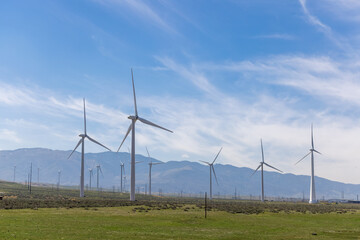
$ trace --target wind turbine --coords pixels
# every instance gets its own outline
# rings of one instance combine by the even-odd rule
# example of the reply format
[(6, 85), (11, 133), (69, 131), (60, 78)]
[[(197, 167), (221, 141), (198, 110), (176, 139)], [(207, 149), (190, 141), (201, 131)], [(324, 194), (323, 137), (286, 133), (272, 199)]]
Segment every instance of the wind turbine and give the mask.
[(314, 146), (313, 131), (313, 125), (311, 125), (311, 148), (307, 154), (297, 162), (296, 161), (295, 165), (297, 164), (311, 154), (311, 174), (310, 193), (310, 198), (309, 202), (310, 204), (315, 203), (317, 202), (316, 197), (315, 189), (314, 170), (314, 152), (321, 154), (321, 153), (316, 150), (315, 150)]
[(148, 150), (146, 146), (146, 150), (149, 158), (151, 160), (149, 164), (148, 162), (149, 166), (149, 194), (151, 197), (151, 174), (152, 166), (155, 165), (162, 164), (161, 162), (157, 162), (153, 163), (152, 161)]
[(101, 171), (102, 176), (103, 174), (101, 168), (101, 166), (99, 165), (96, 166), (97, 170), (97, 191), (99, 191), (99, 174)]
[(72, 154), (73, 154), (80, 144), (82, 145), (81, 160), (81, 167), (80, 186), (80, 197), (84, 197), (84, 144), (85, 138), (105, 148), (110, 151), (111, 151), (110, 149), (92, 138), (88, 135), (87, 136), (86, 121), (85, 100), (85, 97), (83, 100), (84, 110), (84, 133), (79, 135), (81, 138), (74, 149), (69, 156), (68, 159), (70, 158)]
[(278, 171), (282, 173), (282, 171), (268, 164), (264, 161), (264, 155), (262, 139), (261, 140), (261, 147), (262, 157), (262, 161), (261, 161), (259, 166), (257, 168), (253, 173), (251, 176), (253, 176), (261, 166), (261, 193), (262, 193), (261, 197), (261, 201), (264, 202), (264, 182), (263, 169), (263, 165), (265, 165)]
[(123, 190), (123, 172), (125, 176), (125, 170), (124, 163), (122, 162), (120, 162), (121, 170), (121, 185), (120, 190), (122, 194)]
[(172, 133), (172, 131), (160, 126), (153, 123), (145, 119), (138, 116), (136, 100), (135, 89), (134, 83), (133, 72), (131, 68), (132, 80), (133, 93), (134, 103), (135, 115), (132, 115), (127, 118), (132, 121), (127, 131), (124, 138), (119, 147), (118, 150), (119, 151), (121, 147), (128, 135), (129, 135), (130, 131), (132, 132), (131, 141), (131, 182), (130, 193), (131, 191), (130, 197), (130, 201), (135, 201), (135, 124), (137, 120), (141, 121), (142, 123), (168, 131)]
[(93, 169), (91, 168), (87, 169), (89, 170), (89, 188), (91, 191), (91, 187), (92, 185), (91, 186), (92, 181), (92, 177), (94, 174), (93, 173)]
[(209, 199), (212, 200), (212, 171), (215, 177), (215, 179), (218, 185), (218, 182), (214, 168), (213, 164), (214, 164), (217, 159), (219, 155), (222, 150), (222, 147), (221, 147), (218, 153), (212, 163), (206, 162), (207, 161), (203, 161), (199, 160), (202, 162), (208, 165), (209, 165), (210, 169), (210, 190)]

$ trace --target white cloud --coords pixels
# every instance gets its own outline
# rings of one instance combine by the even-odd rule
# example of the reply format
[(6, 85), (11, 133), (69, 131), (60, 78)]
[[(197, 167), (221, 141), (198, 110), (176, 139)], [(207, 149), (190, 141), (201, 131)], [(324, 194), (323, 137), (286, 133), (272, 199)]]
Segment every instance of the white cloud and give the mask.
[[(20, 137), (18, 136), (16, 132), (8, 129), (0, 129), (0, 140), (10, 142), (20, 143), (21, 141)], [(2, 149), (5, 150), (7, 149)]]
[(351, 104), (360, 105), (360, 96), (357, 94), (360, 90), (360, 84), (358, 80), (360, 76), (360, 72), (358, 66), (360, 62), (356, 59), (351, 59), (340, 61), (336, 61), (328, 57), (283, 56), (277, 56), (253, 61), (234, 62), (223, 65), (213, 66), (211, 64), (206, 68), (216, 68), (220, 70), (234, 71), (242, 74), (246, 73), (248, 78), (255, 79), (263, 82), (281, 85), (288, 86), (307, 92), (309, 95), (325, 97), (333, 103), (338, 103), (339, 100)]
[(189, 155), (187, 154), (183, 154), (182, 153), (181, 158), (186, 159), (190, 158), (189, 157)]

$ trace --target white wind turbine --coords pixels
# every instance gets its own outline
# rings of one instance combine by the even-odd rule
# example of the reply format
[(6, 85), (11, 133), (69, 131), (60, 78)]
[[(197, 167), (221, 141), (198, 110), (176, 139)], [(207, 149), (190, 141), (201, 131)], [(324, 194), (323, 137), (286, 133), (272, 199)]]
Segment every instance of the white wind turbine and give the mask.
[(215, 179), (218, 185), (218, 182), (214, 168), (213, 164), (214, 164), (217, 159), (219, 155), (222, 150), (222, 147), (221, 147), (218, 153), (212, 163), (206, 162), (207, 161), (203, 161), (199, 160), (202, 162), (208, 165), (209, 165), (210, 169), (210, 190), (209, 199), (212, 200), (212, 171), (215, 177)]
[(99, 191), (99, 179), (100, 171), (103, 176), (102, 170), (100, 165), (98, 165), (96, 166), (97, 170), (97, 191)]
[(93, 173), (93, 169), (91, 168), (87, 169), (89, 170), (89, 190), (91, 190), (92, 186), (91, 188), (92, 184), (91, 185), (92, 182), (92, 178), (94, 174)]
[(120, 190), (122, 194), (123, 190), (123, 172), (125, 176), (125, 170), (124, 163), (122, 162), (120, 162), (121, 170), (121, 183)]
[(262, 161), (261, 161), (259, 166), (257, 168), (253, 173), (251, 176), (253, 176), (261, 166), (261, 195), (262, 193), (261, 197), (261, 201), (264, 202), (264, 182), (263, 169), (263, 165), (265, 165), (276, 170), (280, 172), (282, 172), (282, 171), (268, 164), (264, 161), (264, 154), (262, 140), (261, 138), (261, 147), (262, 157)]
[(81, 167), (80, 186), (80, 197), (84, 197), (84, 144), (85, 138), (111, 151), (109, 148), (98, 142), (92, 138), (88, 135), (87, 136), (86, 121), (85, 100), (85, 99), (83, 99), (84, 111), (84, 133), (79, 135), (81, 138), (74, 149), (69, 156), (68, 159), (70, 158), (72, 154), (73, 154), (80, 144), (82, 145), (81, 160)]
[(317, 202), (316, 197), (315, 188), (314, 169), (314, 152), (321, 154), (321, 153), (314, 149), (313, 129), (313, 125), (311, 125), (311, 148), (307, 154), (297, 162), (296, 161), (295, 165), (304, 159), (309, 155), (311, 154), (311, 174), (310, 193), (310, 197), (309, 202), (310, 204), (315, 203)]
[(162, 164), (161, 162), (157, 162), (153, 163), (152, 161), (148, 150), (146, 146), (146, 150), (149, 158), (151, 160), (149, 164), (148, 162), (149, 166), (149, 194), (151, 197), (151, 174), (152, 166), (155, 165)]
[(131, 180), (130, 195), (130, 199), (131, 201), (135, 201), (135, 124), (137, 120), (138, 120), (145, 124), (162, 129), (167, 131), (172, 132), (172, 131), (160, 126), (153, 123), (145, 119), (138, 116), (137, 108), (135, 91), (133, 73), (132, 69), (131, 68), (132, 80), (133, 93), (134, 103), (135, 115), (132, 115), (128, 117), (132, 122), (127, 131), (124, 138), (119, 147), (118, 150), (119, 151), (126, 138), (130, 132), (131, 131), (132, 132), (131, 141)]

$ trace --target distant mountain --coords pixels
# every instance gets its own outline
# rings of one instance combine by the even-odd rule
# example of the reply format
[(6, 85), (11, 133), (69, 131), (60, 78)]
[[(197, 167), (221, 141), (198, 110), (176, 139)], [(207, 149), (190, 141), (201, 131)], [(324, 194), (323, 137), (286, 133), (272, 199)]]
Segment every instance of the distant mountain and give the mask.
[[(37, 148), (21, 149), (10, 151), (0, 151), (0, 179), (12, 181), (14, 176), (14, 166), (16, 166), (16, 182), (26, 182), (31, 162), (33, 163), (33, 182), (37, 182), (38, 168), (40, 168), (39, 179), (41, 183), (57, 184), (57, 171), (61, 169), (61, 185), (79, 185), (81, 153), (75, 152), (71, 158), (67, 159), (71, 151), (63, 151)], [(198, 194), (209, 190), (209, 167), (195, 162), (183, 161), (169, 161), (165, 163), (153, 166), (152, 173), (152, 192), (158, 192), (160, 188), (164, 193), (184, 193)], [(260, 196), (260, 176), (257, 172), (253, 177), (249, 177), (254, 170), (246, 167), (239, 168), (231, 165), (216, 164), (215, 168), (219, 184), (218, 186), (214, 178), (213, 191), (214, 195), (218, 194), (225, 195), (233, 195), (236, 187), (237, 195), (248, 196)], [(89, 184), (89, 168), (94, 168), (97, 164), (101, 165), (103, 176), (100, 176), (100, 186), (104, 188), (120, 188), (120, 161), (125, 162), (126, 182), (126, 188), (129, 189), (130, 177), (130, 157), (128, 153), (101, 152), (103, 153), (85, 153), (85, 184)], [(302, 198), (304, 191), (305, 199), (309, 197), (310, 176), (284, 174), (264, 171), (266, 196), (281, 197), (293, 197)], [(315, 177), (317, 198), (341, 198), (342, 190), (346, 199), (355, 199), (360, 192), (360, 185), (352, 184), (346, 184)], [(149, 163), (150, 159), (141, 155), (136, 155), (136, 160), (143, 162), (136, 164), (136, 186), (143, 189), (148, 182)], [(96, 178), (93, 178), (92, 186), (96, 186)], [(161, 162), (155, 159), (151, 160), (155, 162)]]

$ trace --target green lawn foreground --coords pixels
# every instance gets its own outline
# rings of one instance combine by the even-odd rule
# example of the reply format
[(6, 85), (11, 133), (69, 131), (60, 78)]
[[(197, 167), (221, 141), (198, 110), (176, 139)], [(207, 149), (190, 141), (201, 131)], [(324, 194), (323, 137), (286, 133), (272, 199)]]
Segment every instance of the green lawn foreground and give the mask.
[(147, 212), (143, 211), (133, 211), (134, 207), (114, 207), (110, 208), (62, 208), (40, 209), (36, 210), (30, 209), (0, 210), (0, 239), (360, 239), (360, 213), (353, 213), (339, 214), (335, 213), (319, 214), (285, 213), (241, 214), (233, 214), (221, 211), (211, 211), (208, 215), (208, 219), (204, 219), (203, 209), (192, 207), (187, 211), (183, 209), (151, 210)]

